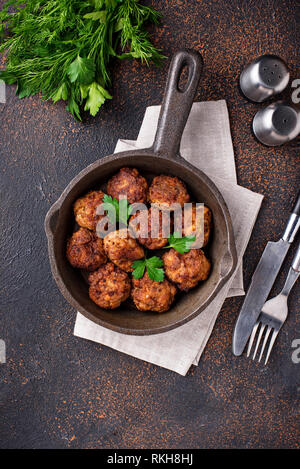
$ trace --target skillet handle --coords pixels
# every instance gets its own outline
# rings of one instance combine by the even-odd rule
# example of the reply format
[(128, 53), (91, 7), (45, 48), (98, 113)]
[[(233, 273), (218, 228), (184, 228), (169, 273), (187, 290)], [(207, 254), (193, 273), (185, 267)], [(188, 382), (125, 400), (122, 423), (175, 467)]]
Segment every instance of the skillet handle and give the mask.
[[(199, 52), (187, 49), (179, 51), (173, 56), (170, 66), (163, 101), (160, 112), (156, 134), (153, 146), (153, 151), (167, 157), (171, 158), (178, 154), (183, 131), (187, 121), (196, 92), (203, 66), (203, 59)], [(179, 88), (180, 77), (185, 65), (188, 69), (188, 77), (187, 82), (183, 89)]]

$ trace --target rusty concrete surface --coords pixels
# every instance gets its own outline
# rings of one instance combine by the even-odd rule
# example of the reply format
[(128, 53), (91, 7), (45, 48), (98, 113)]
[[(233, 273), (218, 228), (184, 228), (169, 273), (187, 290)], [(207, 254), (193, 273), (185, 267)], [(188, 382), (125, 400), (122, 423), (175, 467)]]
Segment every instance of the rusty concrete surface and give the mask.
[[(139, 63), (126, 61), (112, 64), (114, 80), (114, 99), (106, 104), (99, 116), (77, 123), (65, 110), (63, 104), (53, 105), (36, 97), (18, 101), (13, 86), (7, 86), (7, 104), (0, 104), (1, 224), (1, 309), (0, 338), (7, 342), (7, 364), (0, 364), (1, 392), (0, 447), (7, 448), (300, 448), (299, 415), (299, 365), (292, 362), (292, 340), (300, 339), (299, 284), (290, 297), (290, 316), (279, 336), (268, 366), (264, 367), (243, 357), (235, 358), (231, 351), (232, 332), (243, 298), (228, 299), (225, 303), (199, 365), (185, 377), (73, 336), (75, 313), (60, 294), (50, 273), (43, 224), (45, 213), (74, 175), (94, 160), (112, 152), (118, 137), (136, 139), (146, 106), (160, 103), (169, 59), (160, 68), (143, 66)], [(249, 103), (241, 97), (237, 85), (239, 73), (247, 62), (265, 52), (277, 53), (287, 61), (293, 78), (299, 78), (299, 53), (296, 30), (296, 0), (231, 0), (169, 0), (162, 2), (146, 0), (163, 13), (162, 25), (154, 30), (154, 42), (169, 57), (180, 47), (196, 48), (203, 54), (205, 67), (198, 95), (201, 100), (227, 99), (229, 109), (239, 184), (265, 195), (265, 199), (245, 256), (244, 275), (246, 288), (267, 240), (278, 239), (281, 234), (300, 181), (299, 147), (295, 143), (274, 149), (264, 147), (254, 140), (250, 130), (251, 118), (261, 106)], [(296, 246), (290, 252), (274, 289), (276, 293), (282, 285)], [(287, 98), (292, 94), (290, 88), (282, 95)]]

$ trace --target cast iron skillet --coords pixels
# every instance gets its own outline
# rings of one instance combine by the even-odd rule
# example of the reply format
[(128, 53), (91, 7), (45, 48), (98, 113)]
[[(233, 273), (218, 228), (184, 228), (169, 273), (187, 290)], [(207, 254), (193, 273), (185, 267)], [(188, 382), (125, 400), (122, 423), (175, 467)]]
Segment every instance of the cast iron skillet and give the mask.
[[(196, 317), (212, 300), (232, 275), (237, 265), (237, 258), (230, 215), (222, 196), (212, 181), (201, 171), (190, 164), (180, 156), (179, 149), (181, 138), (194, 98), (202, 69), (202, 58), (198, 52), (183, 49), (174, 55), (170, 67), (154, 145), (147, 149), (123, 152), (111, 155), (96, 161), (78, 174), (70, 183), (46, 215), (45, 228), (48, 240), (49, 255), (52, 272), (60, 290), (69, 303), (86, 317), (98, 324), (124, 334), (147, 335), (164, 332), (177, 327)], [(136, 310), (131, 302), (126, 302), (113, 311), (101, 309), (88, 296), (88, 286), (79, 270), (72, 268), (66, 259), (66, 241), (74, 229), (73, 204), (76, 199), (92, 189), (102, 188), (111, 176), (124, 166), (135, 167), (150, 181), (156, 175), (165, 174), (179, 177), (186, 183), (194, 201), (203, 202), (212, 210), (214, 227), (209, 249), (209, 256), (212, 262), (212, 270), (209, 279), (187, 293), (178, 296), (170, 311), (164, 314), (140, 312)], [(188, 79), (183, 91), (179, 85), (179, 80), (184, 67), (188, 68)]]

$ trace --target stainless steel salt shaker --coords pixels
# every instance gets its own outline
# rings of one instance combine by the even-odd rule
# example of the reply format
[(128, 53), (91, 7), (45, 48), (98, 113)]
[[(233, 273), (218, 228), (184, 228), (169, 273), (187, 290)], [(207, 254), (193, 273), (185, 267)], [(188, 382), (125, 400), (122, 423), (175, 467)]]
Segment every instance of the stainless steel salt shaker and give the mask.
[(240, 88), (245, 97), (254, 102), (261, 102), (283, 91), (288, 84), (290, 76), (288, 69), (284, 61), (276, 55), (267, 54), (259, 57), (247, 66), (240, 75)]
[(280, 102), (276, 102), (257, 112), (252, 123), (253, 132), (258, 140), (265, 145), (270, 146), (277, 146), (292, 140), (300, 133), (300, 111), (296, 106)]

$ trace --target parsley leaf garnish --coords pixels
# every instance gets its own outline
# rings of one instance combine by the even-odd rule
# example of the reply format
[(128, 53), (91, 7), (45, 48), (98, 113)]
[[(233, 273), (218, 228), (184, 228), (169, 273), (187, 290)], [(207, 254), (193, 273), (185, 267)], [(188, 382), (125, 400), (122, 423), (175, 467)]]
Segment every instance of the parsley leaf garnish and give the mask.
[(180, 233), (176, 232), (175, 231), (168, 239), (169, 245), (163, 247), (166, 248), (172, 248), (176, 250), (180, 253), (182, 254), (186, 253), (190, 251), (192, 245), (196, 239), (196, 236), (192, 235), (181, 237), (180, 238)]
[(141, 259), (143, 260), (137, 260), (133, 262), (132, 267), (134, 270), (132, 273), (133, 277), (136, 279), (142, 278), (144, 274), (146, 266), (146, 259)]
[(139, 278), (143, 277), (146, 268), (149, 278), (154, 281), (161, 282), (164, 280), (164, 274), (163, 265), (163, 260), (156, 256), (152, 257), (147, 259), (138, 260), (133, 262), (132, 267), (134, 270), (132, 274), (135, 279), (139, 279)]
[(114, 224), (118, 221), (126, 226), (129, 217), (131, 213), (132, 207), (128, 202), (126, 198), (118, 200), (106, 194), (104, 195), (103, 202), (101, 205), (104, 210), (108, 212), (108, 216), (110, 223)]

